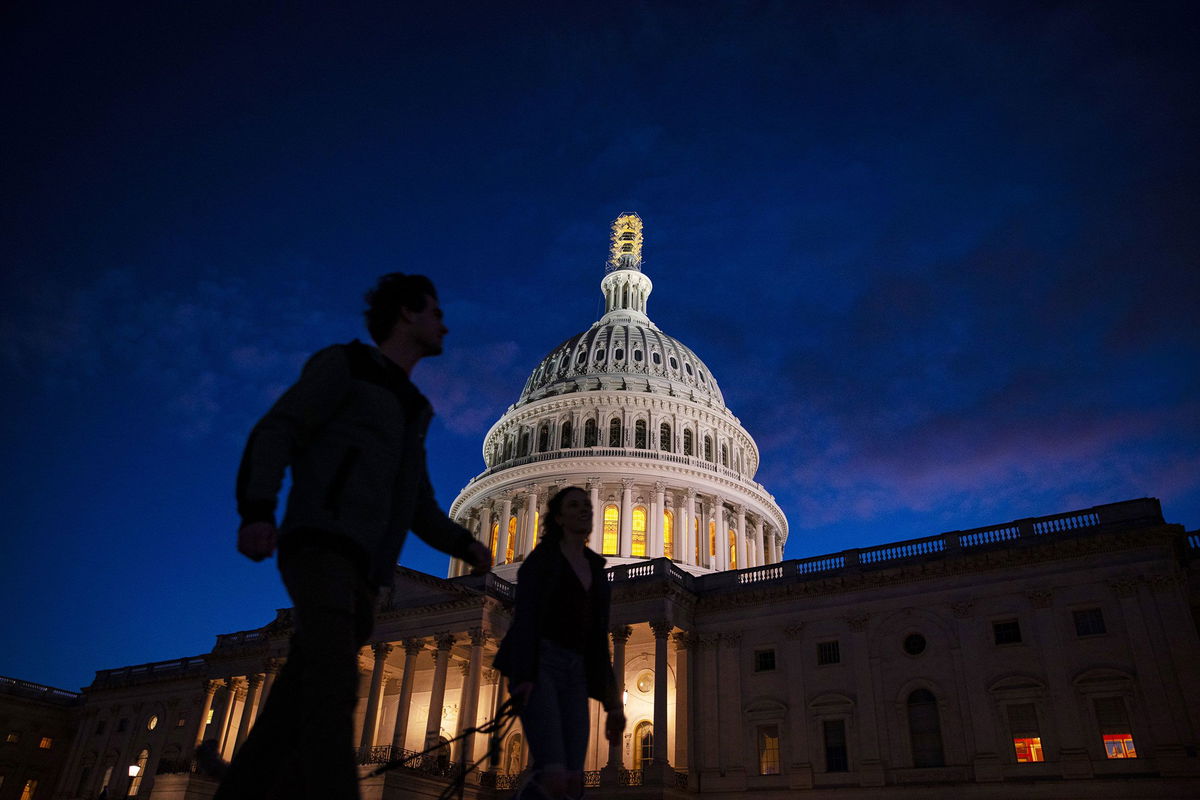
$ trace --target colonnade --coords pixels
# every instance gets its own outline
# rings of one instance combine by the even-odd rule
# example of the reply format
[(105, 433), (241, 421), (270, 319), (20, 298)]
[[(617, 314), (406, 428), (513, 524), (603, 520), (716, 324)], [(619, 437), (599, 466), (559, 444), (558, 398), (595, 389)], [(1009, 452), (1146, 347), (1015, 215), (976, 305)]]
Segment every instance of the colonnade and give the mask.
[[(593, 530), (589, 545), (595, 552), (607, 555), (650, 558), (667, 557), (677, 562), (717, 571), (767, 565), (782, 560), (782, 533), (761, 514), (722, 495), (703, 493), (693, 488), (668, 487), (665, 482), (643, 483), (631, 477), (614, 482), (591, 479), (584, 484), (593, 505)], [(472, 532), (476, 539), (492, 550), (494, 563), (499, 564), (522, 560), (535, 546), (541, 531), (541, 517), (550, 496), (571, 483), (564, 480), (545, 485), (533, 484), (501, 492), (459, 513), (460, 522)], [(465, 565), (455, 560), (451, 566), (451, 577), (466, 573)]]

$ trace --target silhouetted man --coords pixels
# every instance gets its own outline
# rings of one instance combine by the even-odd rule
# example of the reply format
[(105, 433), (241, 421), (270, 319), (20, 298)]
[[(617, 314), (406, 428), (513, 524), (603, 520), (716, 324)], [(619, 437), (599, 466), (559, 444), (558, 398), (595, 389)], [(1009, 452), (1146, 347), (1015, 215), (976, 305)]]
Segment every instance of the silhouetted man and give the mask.
[[(215, 800), (250, 800), (269, 796), (353, 800), (359, 796), (351, 732), (357, 680), (357, 652), (371, 635), (377, 589), (389, 585), (408, 529), (431, 545), (472, 565), (477, 573), (490, 569), (491, 553), (436, 505), (427, 472), (424, 439), (433, 411), (408, 377), (419, 359), (440, 354), (446, 329), (433, 284), (426, 277), (396, 273), (383, 276), (367, 296), (366, 325), (378, 348), (357, 341), (327, 348), (312, 356), (295, 385), (288, 389), (252, 430), (238, 475), (239, 551), (256, 562), (272, 555), (278, 543), (280, 573), (294, 605), (294, 628), (289, 655), (255, 725), (225, 774)], [(277, 495), (289, 466), (293, 482), (284, 519), (277, 529), (274, 517)]]

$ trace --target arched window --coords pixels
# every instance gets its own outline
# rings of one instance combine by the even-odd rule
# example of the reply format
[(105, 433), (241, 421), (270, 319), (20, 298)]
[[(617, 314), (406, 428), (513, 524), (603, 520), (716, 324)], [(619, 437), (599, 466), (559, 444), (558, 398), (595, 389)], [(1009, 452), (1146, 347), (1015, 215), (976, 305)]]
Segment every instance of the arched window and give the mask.
[(721, 446), (721, 462), (722, 466), (729, 467), (729, 454), (728, 445), (723, 443)]
[(514, 733), (509, 738), (504, 751), (502, 768), (502, 772), (511, 775), (515, 775), (521, 772), (522, 768), (522, 760), (523, 738), (522, 733)]
[(670, 559), (674, 560), (674, 520), (673, 513), (669, 510), (664, 510), (663, 515), (663, 523), (662, 528), (663, 532), (664, 552), (664, 556)]
[(583, 447), (595, 447), (598, 441), (597, 432), (597, 422), (593, 419), (587, 419), (584, 424), (584, 438)]
[(635, 429), (634, 444), (636, 449), (646, 449), (648, 445), (647, 440), (647, 424), (645, 420), (640, 419), (635, 421)]
[(506, 563), (512, 563), (514, 559), (515, 555), (514, 551), (516, 546), (517, 517), (514, 515), (509, 517), (508, 526), (508, 541), (505, 555)]
[(549, 448), (549, 423), (544, 423), (539, 427), (538, 436), (538, 443), (537, 448), (538, 452), (546, 452)]
[(689, 429), (685, 429), (683, 433), (683, 455), (690, 456), (694, 455), (694, 433)]
[(669, 424), (664, 422), (660, 426), (659, 449), (666, 452), (673, 452), (673, 446), (671, 432), (671, 428)]
[(709, 521), (709, 554), (710, 558), (715, 558), (717, 545), (715, 521)]
[(633, 759), (633, 770), (639, 770), (650, 764), (653, 758), (653, 733), (652, 722), (644, 721), (637, 725), (634, 736)]
[(609, 428), (609, 436), (608, 447), (622, 447), (622, 427), (620, 418), (614, 418), (610, 421)]
[(711, 437), (706, 435), (704, 438), (704, 459), (707, 461), (713, 461), (713, 441)]
[(139, 754), (137, 760), (133, 766), (136, 767), (136, 772), (131, 768), (131, 774), (130, 783), (127, 792), (127, 797), (134, 797), (138, 795), (149, 758), (149, 750), (143, 749)]
[(614, 504), (605, 505), (603, 512), (602, 533), (603, 531), (602, 550), (604, 555), (617, 555), (619, 545), (619, 508)]
[(573, 443), (573, 428), (572, 421), (569, 419), (563, 422), (561, 427), (560, 444), (560, 449), (567, 449), (572, 447)]
[(530, 439), (528, 431), (523, 431), (520, 436), (517, 456), (522, 457), (528, 455), (529, 451)]
[(497, 556), (498, 540), (499, 526), (498, 521), (492, 524), (490, 532), (489, 548), (494, 562)]
[(532, 530), (532, 541), (537, 543), (540, 530), (540, 513), (535, 510), (534, 512)]
[(926, 689), (917, 689), (910, 694), (907, 701), (908, 720), (913, 759), (914, 767), (938, 767), (945, 766), (939, 714), (935, 696)]
[(645, 507), (640, 505), (633, 508), (631, 520), (632, 524), (631, 556), (645, 557), (647, 553), (646, 541), (647, 521), (647, 512)]
[(694, 553), (695, 563), (699, 564), (700, 563), (701, 548), (700, 541), (700, 522), (698, 517), (693, 517), (693, 539), (695, 544)]
[(737, 537), (736, 530), (730, 528), (728, 532), (729, 552), (728, 562), (732, 570), (738, 568), (737, 559)]

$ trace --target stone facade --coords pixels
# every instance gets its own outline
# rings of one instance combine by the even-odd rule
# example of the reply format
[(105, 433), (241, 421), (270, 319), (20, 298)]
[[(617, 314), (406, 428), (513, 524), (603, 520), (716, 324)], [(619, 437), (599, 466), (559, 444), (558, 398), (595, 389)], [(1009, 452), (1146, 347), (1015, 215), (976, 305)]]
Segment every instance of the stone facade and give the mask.
[(49, 796), (58, 781), (76, 728), (81, 697), (77, 693), (7, 677), (0, 676), (0, 800), (27, 800), (40, 796)]

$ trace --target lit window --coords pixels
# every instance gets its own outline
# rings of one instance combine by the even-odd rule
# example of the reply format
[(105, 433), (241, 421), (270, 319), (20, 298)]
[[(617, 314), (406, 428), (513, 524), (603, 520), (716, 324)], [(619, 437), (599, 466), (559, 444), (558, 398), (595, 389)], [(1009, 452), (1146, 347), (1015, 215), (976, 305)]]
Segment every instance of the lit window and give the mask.
[(635, 729), (634, 740), (635, 745), (633, 751), (634, 758), (633, 769), (637, 770), (641, 769), (653, 759), (653, 734), (652, 723), (643, 720)]
[(508, 526), (508, 538), (505, 556), (507, 563), (512, 563), (514, 557), (514, 553), (517, 525), (517, 517), (514, 515), (509, 517)]
[(143, 749), (140, 753), (135, 764), (130, 767), (130, 783), (127, 792), (127, 797), (134, 797), (138, 795), (149, 757), (148, 750)]
[(215, 709), (210, 708), (207, 715), (205, 722), (206, 726), (212, 723), (215, 713)]
[(176, 722), (176, 727), (184, 727), (186, 724), (186, 714), (180, 714)]
[(663, 515), (663, 530), (664, 556), (670, 559), (674, 559), (674, 532), (673, 513), (669, 510), (664, 510)]
[(50, 750), (53, 745), (53, 737), (41, 737), (39, 744), (39, 748), (45, 750)]
[(730, 528), (728, 532), (729, 546), (729, 556), (728, 560), (731, 569), (738, 569), (737, 558), (737, 537), (736, 530)]
[(653, 673), (648, 671), (644, 671), (636, 678), (635, 685), (638, 691), (643, 694), (648, 694), (652, 691), (654, 686)]
[(693, 520), (693, 538), (695, 545), (694, 549), (695, 553), (694, 555), (696, 563), (700, 563), (700, 522), (698, 518), (694, 517)]
[(1091, 608), (1073, 611), (1073, 618), (1077, 636), (1082, 637), (1100, 635), (1106, 633), (1105, 623), (1101, 609), (1097, 608)]
[(999, 645), (1020, 643), (1022, 640), (1019, 621), (1014, 619), (993, 622), (993, 631), (995, 644)]
[(9, 732), (5, 738), (5, 743), (17, 743), (19, 740), (19, 732)]
[(715, 521), (709, 521), (709, 555), (711, 558), (715, 558), (716, 552), (716, 534)]
[(780, 774), (780, 753), (778, 725), (764, 725), (758, 727), (757, 743), (758, 747), (759, 775), (775, 775)]
[(20, 800), (33, 800), (38, 783), (37, 779), (30, 779), (25, 782), (20, 796)]
[(619, 543), (619, 509), (615, 504), (606, 505), (603, 512), (603, 533), (602, 550), (604, 555), (617, 555)]
[(1127, 758), (1137, 758), (1132, 736), (1126, 733), (1124, 734), (1103, 734), (1103, 739), (1106, 751), (1106, 755), (1110, 759)]
[(1017, 762), (1021, 763), (1038, 762), (1044, 761), (1044, 757), (1040, 737), (1026, 737), (1024, 738), (1013, 738), (1013, 744)]
[(632, 529), (631, 556), (646, 557), (646, 529), (647, 513), (644, 506), (634, 506), (632, 513)]
[(159, 721), (157, 715), (151, 715), (146, 724), (146, 730), (152, 731), (156, 728)]
[(835, 640), (832, 641), (817, 643), (817, 665), (827, 665), (840, 663), (840, 650), (839, 641)]
[(754, 672), (763, 672), (774, 671), (776, 667), (775, 649), (767, 649), (765, 650), (757, 650), (754, 654)]
[(1044, 760), (1040, 731), (1036, 707), (1032, 702), (1007, 705), (1007, 715), (1016, 759), (1018, 763), (1039, 762)]
[(492, 525), (490, 533), (490, 542), (489, 547), (493, 560), (495, 560), (497, 554), (499, 526), (497, 522)]
[(1107, 758), (1111, 759), (1122, 758), (1137, 758), (1126, 707), (1122, 697), (1105, 697), (1103, 698), (1094, 698), (1093, 703)]

